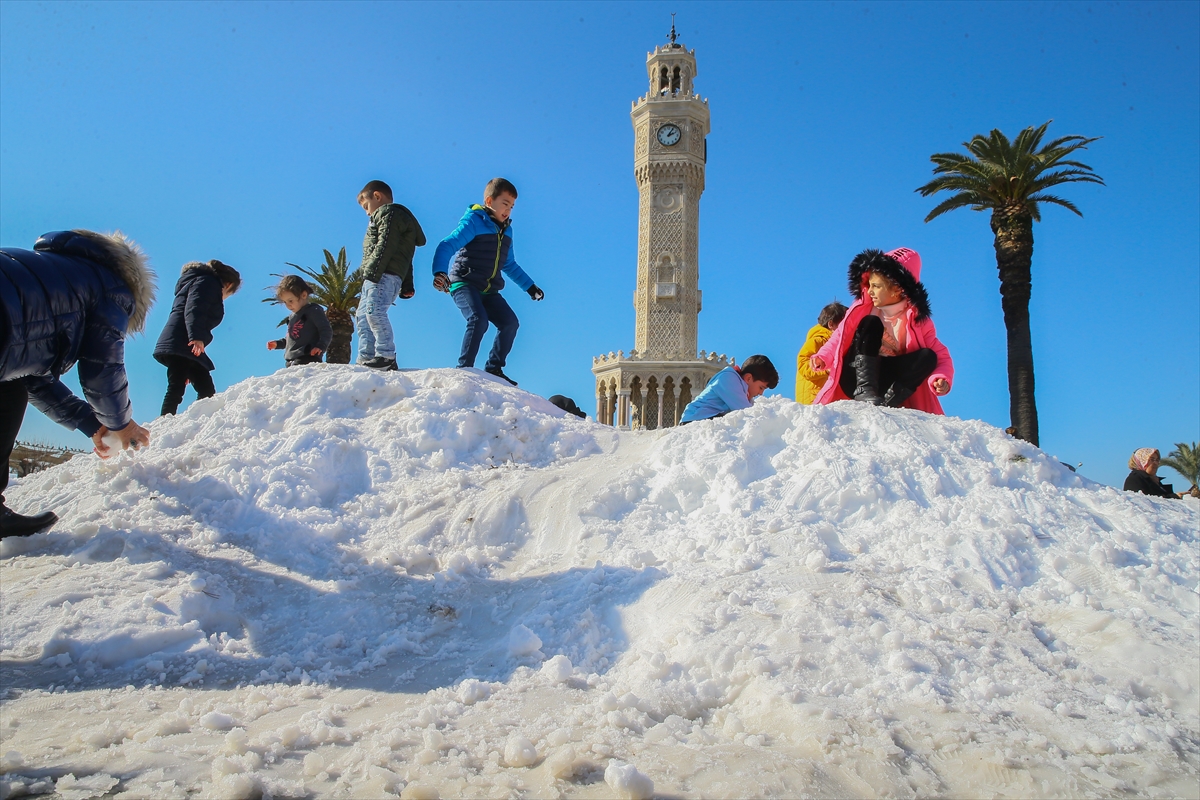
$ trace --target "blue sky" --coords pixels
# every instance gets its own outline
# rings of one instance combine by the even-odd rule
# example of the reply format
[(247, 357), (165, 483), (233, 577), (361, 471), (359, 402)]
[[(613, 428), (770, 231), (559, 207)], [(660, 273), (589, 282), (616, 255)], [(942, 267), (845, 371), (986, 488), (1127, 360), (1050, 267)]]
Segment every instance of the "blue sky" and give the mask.
[[(919, 250), (940, 336), (955, 357), (957, 375), (946, 413), (1009, 425), (1004, 332), (988, 216), (965, 209), (924, 224), (937, 198), (923, 199), (913, 191), (932, 177), (929, 157), (997, 127), (1009, 135), (1052, 118), (1051, 135), (1103, 136), (1082, 156), (1108, 183), (1063, 188), (1085, 217), (1049, 206), (1035, 229), (1033, 329), (1042, 446), (1096, 480), (1120, 485), (1132, 449), (1200, 439), (1200, 3), (345, 3), (30, 3), (0, 2), (0, 244), (28, 248), (42, 232), (65, 228), (122, 229), (146, 248), (160, 276), (160, 297), (145, 335), (126, 346), (134, 406), (139, 422), (154, 419), (165, 388), (165, 371), (151, 356), (181, 264), (216, 257), (240, 269), (245, 280), (211, 346), (217, 388), (282, 367), (281, 355), (264, 349), (283, 313), (259, 302), (287, 261), (316, 267), (324, 247), (359, 261), (366, 219), (354, 196), (368, 179), (384, 178), (417, 216), (432, 242), (415, 256), (418, 295), (392, 309), (402, 367), (452, 366), (464, 324), (450, 300), (430, 287), (432, 250), (495, 174), (513, 179), (521, 193), (513, 219), (518, 260), (547, 294), (537, 305), (512, 286), (506, 294), (523, 322), (507, 371), (533, 393), (571, 395), (589, 412), (594, 408), (591, 356), (632, 346), (637, 210), (629, 103), (647, 90), (644, 55), (666, 37), (674, 10), (682, 43), (697, 51), (697, 91), (709, 98), (712, 120), (706, 190), (701, 203), (701, 348), (735, 355), (768, 354), (782, 370), (781, 392), (792, 396), (795, 354), (822, 304), (846, 296), (845, 266), (863, 248), (907, 246)], [(21, 437), (82, 447), (87, 441), (29, 409)]]

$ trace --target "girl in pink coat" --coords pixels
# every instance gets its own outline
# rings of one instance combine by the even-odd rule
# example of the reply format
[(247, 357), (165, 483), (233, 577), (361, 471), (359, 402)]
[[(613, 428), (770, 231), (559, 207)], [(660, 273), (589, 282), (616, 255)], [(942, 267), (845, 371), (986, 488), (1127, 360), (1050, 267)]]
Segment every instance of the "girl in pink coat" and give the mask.
[(854, 258), (849, 267), (849, 288), (855, 299), (841, 324), (826, 344), (809, 360), (814, 369), (828, 369), (829, 378), (815, 400), (818, 405), (848, 399), (895, 407), (905, 407), (943, 415), (938, 397), (950, 392), (954, 369), (948, 349), (937, 339), (925, 286), (920, 282), (921, 259), (917, 252), (904, 247), (886, 253), (868, 249)]

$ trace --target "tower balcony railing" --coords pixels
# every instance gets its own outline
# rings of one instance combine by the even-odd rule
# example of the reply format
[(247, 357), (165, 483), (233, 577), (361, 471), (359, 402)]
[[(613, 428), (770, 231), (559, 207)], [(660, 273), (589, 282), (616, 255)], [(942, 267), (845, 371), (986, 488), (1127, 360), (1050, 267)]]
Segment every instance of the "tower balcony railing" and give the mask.
[(732, 357), (722, 354), (700, 350), (697, 356), (680, 358), (679, 356), (667, 357), (652, 355), (632, 348), (627, 355), (623, 349), (593, 357), (593, 367), (612, 366), (624, 363), (637, 362), (681, 362), (696, 361), (716, 365), (731, 365), (735, 363)]
[(649, 92), (645, 95), (636, 99), (632, 103), (631, 108), (635, 109), (643, 103), (660, 101), (677, 100), (697, 100), (708, 106), (708, 98), (702, 97), (696, 92), (687, 92), (679, 91), (673, 93), (665, 90), (661, 92)]

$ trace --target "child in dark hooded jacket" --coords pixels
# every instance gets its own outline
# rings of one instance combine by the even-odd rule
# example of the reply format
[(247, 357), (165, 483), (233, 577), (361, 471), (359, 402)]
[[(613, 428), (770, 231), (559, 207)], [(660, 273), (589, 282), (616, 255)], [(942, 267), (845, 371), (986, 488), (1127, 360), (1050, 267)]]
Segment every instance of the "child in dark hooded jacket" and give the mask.
[(216, 259), (205, 263), (193, 262), (184, 265), (175, 288), (175, 296), (171, 311), (154, 351), (154, 358), (167, 367), (167, 388), (161, 410), (162, 415), (175, 414), (183, 399), (186, 385), (190, 382), (200, 399), (214, 396), (215, 388), (210, 372), (216, 367), (205, 351), (213, 339), (212, 331), (222, 321), (224, 312), (223, 302), (240, 288), (241, 279), (238, 271)]
[(268, 350), (284, 349), (285, 363), (289, 366), (320, 363), (332, 340), (332, 332), (324, 308), (310, 300), (311, 286), (298, 275), (284, 275), (276, 289), (276, 297), (292, 314), (286, 322), (287, 334), (285, 338), (269, 341), (266, 346)]

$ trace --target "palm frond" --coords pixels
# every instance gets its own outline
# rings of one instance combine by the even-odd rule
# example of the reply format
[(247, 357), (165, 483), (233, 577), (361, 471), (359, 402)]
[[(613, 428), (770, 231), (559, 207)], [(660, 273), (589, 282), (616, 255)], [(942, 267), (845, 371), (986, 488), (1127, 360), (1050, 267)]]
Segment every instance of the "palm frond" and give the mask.
[(1059, 205), (1070, 210), (1081, 217), (1083, 216), (1077, 207), (1070, 201), (1060, 197), (1052, 195), (1031, 195), (1027, 200), (1031, 212), (1036, 220), (1040, 221), (1040, 213), (1037, 208), (1038, 204), (1043, 203), (1049, 203)]
[(1086, 182), (1104, 185), (1104, 180), (1092, 173), (1079, 169), (1066, 169), (1056, 172), (1039, 175), (1030, 185), (1034, 192), (1039, 190), (1062, 183), (1077, 182)]
[(1197, 486), (1200, 481), (1200, 449), (1196, 441), (1190, 444), (1181, 442), (1176, 444), (1175, 449), (1169, 453), (1167, 457), (1161, 459), (1161, 464), (1174, 470), (1190, 482), (1193, 487)]
[(360, 270), (350, 272), (344, 246), (335, 258), (329, 250), (323, 250), (324, 262), (319, 269), (311, 269), (287, 261), (287, 265), (297, 270), (305, 276), (313, 287), (312, 300), (325, 307), (327, 311), (340, 312), (352, 315), (356, 312), (361, 293), (362, 281)]
[(992, 208), (1024, 209), (1035, 220), (1040, 221), (1039, 202), (1061, 205), (1081, 215), (1075, 205), (1061, 197), (1042, 193), (1047, 189), (1058, 184), (1081, 182), (1104, 184), (1103, 179), (1084, 163), (1067, 159), (1069, 155), (1100, 138), (1072, 135), (1058, 138), (1044, 145), (1042, 143), (1051, 120), (1039, 126), (1023, 129), (1012, 142), (998, 129), (991, 130), (988, 135), (977, 135), (963, 145), (968, 153), (936, 153), (930, 157), (935, 178), (915, 191), (926, 197), (944, 191), (954, 193), (954, 198), (940, 203), (925, 217), (927, 222), (953, 209), (968, 206), (977, 211)]
[(951, 197), (945, 200), (933, 209), (927, 216), (924, 221), (928, 222), (937, 217), (949, 211), (965, 206), (974, 206), (976, 210), (981, 210), (986, 207), (982, 202), (966, 194), (960, 194)]

